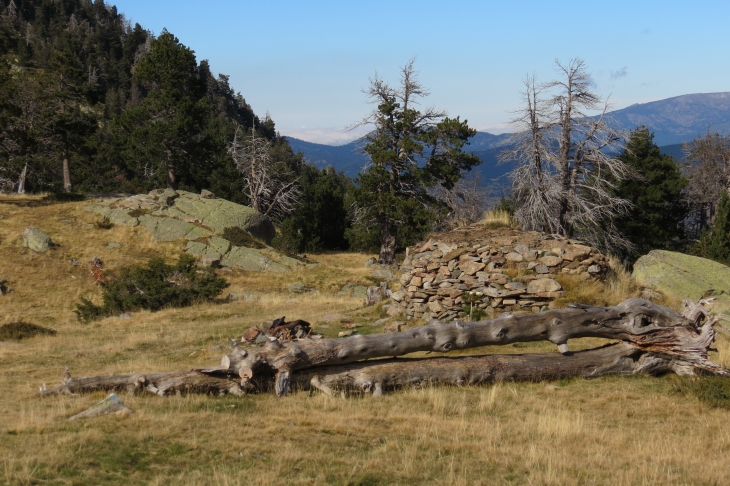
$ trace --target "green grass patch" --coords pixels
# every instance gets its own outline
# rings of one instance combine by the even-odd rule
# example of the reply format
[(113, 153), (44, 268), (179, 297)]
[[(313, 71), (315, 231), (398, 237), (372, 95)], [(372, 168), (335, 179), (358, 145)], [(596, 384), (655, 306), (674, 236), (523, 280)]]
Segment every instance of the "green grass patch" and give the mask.
[(715, 376), (709, 376), (697, 378), (687, 378), (680, 381), (676, 388), (678, 392), (695, 397), (714, 408), (730, 409), (730, 378)]

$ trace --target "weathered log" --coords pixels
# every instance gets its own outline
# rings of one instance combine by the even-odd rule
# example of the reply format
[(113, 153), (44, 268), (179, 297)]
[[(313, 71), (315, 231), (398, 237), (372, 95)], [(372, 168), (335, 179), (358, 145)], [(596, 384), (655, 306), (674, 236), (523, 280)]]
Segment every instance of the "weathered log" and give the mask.
[[(160, 395), (175, 391), (244, 394), (246, 389), (269, 390), (272, 386), (279, 396), (285, 395), (291, 385), (300, 388), (316, 388), (329, 393), (334, 388), (354, 388), (379, 394), (385, 389), (423, 382), (461, 384), (509, 379), (518, 381), (552, 379), (574, 376), (598, 376), (615, 373), (665, 373), (692, 374), (698, 369), (717, 375), (730, 376), (730, 371), (708, 359), (708, 351), (715, 337), (714, 325), (716, 321), (700, 306), (688, 301), (684, 315), (641, 299), (630, 299), (617, 306), (608, 308), (581, 306), (529, 316), (505, 316), (489, 321), (470, 323), (434, 324), (399, 333), (326, 340), (302, 340), (290, 343), (268, 342), (260, 350), (248, 352), (232, 344), (233, 352), (222, 359), (222, 366), (167, 373), (116, 375), (71, 378), (68, 370), (61, 386), (47, 391), (44, 386), (39, 394), (78, 393), (99, 390), (144, 390)], [(356, 359), (390, 356), (417, 351), (461, 349), (489, 344), (505, 344), (518, 341), (550, 340), (564, 345), (568, 338), (588, 336), (622, 339), (623, 343), (578, 353), (480, 356), (459, 358), (389, 359), (352, 363)]]
[(509, 314), (491, 320), (471, 322), (434, 323), (397, 333), (347, 337), (341, 339), (301, 340), (290, 343), (281, 343), (279, 347), (268, 345), (259, 351), (253, 351), (228, 369), (240, 376), (244, 383), (262, 369), (278, 373), (277, 393), (285, 394), (288, 388), (286, 384), (293, 371), (315, 367), (349, 363), (366, 359), (398, 356), (421, 351), (447, 352), (452, 350), (513, 343), (546, 340), (556, 344), (563, 354), (569, 353), (567, 343), (570, 338), (592, 337), (614, 339), (633, 343), (642, 349), (692, 362), (693, 366), (715, 373), (720, 367), (708, 360), (707, 348), (697, 344), (714, 339), (713, 320), (698, 330), (702, 313), (693, 308), (691, 316), (686, 317), (670, 309), (642, 299), (630, 299), (618, 305), (606, 308), (573, 304), (570, 308), (549, 311), (539, 314), (517, 316)]
[[(503, 381), (532, 382), (578, 377), (593, 378), (617, 374), (626, 375), (644, 373), (651, 375), (674, 373), (681, 375), (694, 375), (693, 362), (645, 351), (631, 343), (621, 342), (594, 349), (563, 355), (559, 353), (423, 358), (395, 358), (313, 368), (292, 373), (287, 372), (287, 385), (297, 390), (316, 389), (331, 395), (336, 390), (351, 390), (380, 396), (384, 391), (411, 386), (434, 385), (478, 385)], [(68, 377), (60, 387), (40, 391), (40, 395), (64, 393), (78, 393), (106, 390), (146, 391), (163, 396), (173, 391), (243, 395), (238, 380), (220, 368), (142, 375), (111, 375), (77, 378)], [(266, 391), (275, 385), (273, 375), (269, 375), (266, 380), (258, 382), (257, 391)], [(718, 367), (714, 374), (730, 375), (727, 370)]]
[(513, 355), (493, 355), (458, 357), (416, 358), (397, 358), (314, 368), (298, 371), (291, 376), (291, 384), (294, 389), (316, 389), (331, 395), (334, 390), (355, 390), (379, 396), (383, 391), (410, 386), (433, 385), (475, 385), (505, 381), (535, 382), (576, 377), (594, 378), (609, 375), (646, 373), (654, 376), (672, 372), (681, 375), (693, 375), (692, 364), (653, 353), (643, 351), (633, 344), (622, 342), (594, 349), (576, 352), (567, 356), (557, 353)]
[(198, 393), (231, 394), (242, 397), (245, 393), (238, 379), (234, 379), (227, 375), (226, 370), (221, 368), (197, 369), (164, 373), (136, 374), (128, 375), (103, 375), (87, 377), (72, 378), (67, 368), (62, 384), (56, 388), (47, 389), (43, 385), (38, 394), (42, 396), (60, 394), (75, 394), (99, 391), (114, 391), (127, 390), (127, 392), (146, 391), (160, 396), (164, 396), (172, 392), (189, 392)]

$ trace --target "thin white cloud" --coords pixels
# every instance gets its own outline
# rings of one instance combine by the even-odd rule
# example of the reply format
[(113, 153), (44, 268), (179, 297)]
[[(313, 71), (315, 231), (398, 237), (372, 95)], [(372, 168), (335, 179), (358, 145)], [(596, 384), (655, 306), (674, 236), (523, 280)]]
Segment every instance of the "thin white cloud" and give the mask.
[(621, 78), (627, 76), (628, 72), (627, 70), (627, 66), (625, 66), (620, 69), (615, 71), (612, 70), (610, 74), (610, 78), (612, 79), (616, 79)]
[(282, 135), (295, 138), (309, 142), (328, 145), (343, 145), (359, 138), (369, 131), (366, 126), (361, 129), (357, 129), (350, 131), (346, 131), (341, 128), (320, 128), (301, 126), (300, 127), (284, 128), (280, 130)]

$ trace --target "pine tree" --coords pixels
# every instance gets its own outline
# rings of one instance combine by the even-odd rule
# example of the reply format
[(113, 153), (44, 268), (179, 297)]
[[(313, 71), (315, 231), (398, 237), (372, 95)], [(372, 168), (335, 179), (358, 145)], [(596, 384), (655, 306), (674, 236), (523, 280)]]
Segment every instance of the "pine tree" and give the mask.
[(704, 231), (699, 244), (696, 250), (701, 256), (730, 265), (730, 197), (727, 191), (723, 192), (718, 205), (714, 223), (710, 232)]
[(402, 70), (400, 86), (395, 89), (377, 77), (372, 80), (368, 93), (377, 107), (361, 124), (374, 125), (375, 129), (367, 138), (365, 149), (372, 164), (357, 179), (356, 188), (352, 191), (358, 214), (355, 226), (349, 233), (350, 242), (365, 241), (361, 234), (374, 235), (377, 230), (380, 243), (380, 263), (395, 264), (395, 254), (399, 246), (399, 238), (413, 230), (423, 234), (424, 222), (435, 219), (435, 210), (439, 205), (427, 189), (439, 185), (449, 190), (461, 178), (462, 172), (482, 163), (479, 157), (461, 151), (467, 140), (476, 133), (466, 122), (446, 117), (444, 112), (429, 108), (422, 112), (415, 108), (420, 99), (429, 93), (419, 82), (413, 66), (414, 61), (410, 61)]
[(140, 61), (135, 70), (134, 77), (147, 91), (147, 95), (139, 105), (126, 111), (121, 118), (121, 124), (124, 128), (123, 137), (127, 137), (125, 152), (126, 160), (152, 169), (152, 180), (158, 184), (164, 182), (168, 188), (177, 188), (181, 181), (189, 183), (188, 173), (191, 165), (197, 161), (205, 159), (203, 152), (204, 144), (203, 135), (211, 110), (206, 94), (205, 80), (201, 80), (194, 52), (185, 46), (172, 34), (163, 29), (162, 35), (151, 42), (150, 52)]
[(629, 166), (637, 176), (621, 180), (616, 187), (616, 196), (631, 202), (632, 206), (628, 213), (617, 218), (615, 222), (617, 230), (635, 246), (630, 255), (642, 255), (653, 249), (670, 248), (683, 236), (681, 223), (687, 215), (687, 208), (682, 199), (682, 191), (688, 182), (682, 175), (678, 164), (671, 156), (661, 154), (659, 147), (653, 142), (653, 134), (644, 126), (634, 130), (619, 159)]

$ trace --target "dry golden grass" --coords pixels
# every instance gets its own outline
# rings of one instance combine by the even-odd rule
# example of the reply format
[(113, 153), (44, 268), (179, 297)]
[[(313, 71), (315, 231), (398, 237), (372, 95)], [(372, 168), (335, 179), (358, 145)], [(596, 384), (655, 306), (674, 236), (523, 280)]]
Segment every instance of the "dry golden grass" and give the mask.
[[(102, 399), (104, 394), (34, 398), (39, 384), (58, 385), (65, 365), (76, 375), (183, 369), (216, 364), (226, 351), (218, 347), (251, 325), (282, 315), (316, 322), (329, 312), (347, 312), (364, 322), (379, 317), (380, 308), (363, 309), (360, 299), (337, 296), (335, 292), (344, 282), (369, 283), (371, 272), (363, 267), (368, 255), (346, 254), (316, 255), (319, 268), (277, 276), (236, 272), (222, 273), (232, 284), (230, 291), (254, 294), (249, 300), (133, 314), (129, 319), (109, 318), (87, 326), (77, 322), (71, 310), (80, 296), (100, 294), (84, 271), (70, 265), (63, 253), (74, 254), (82, 263), (99, 254), (110, 268), (143, 261), (154, 254), (173, 259), (180, 246), (155, 244), (142, 230), (115, 227), (107, 232), (88, 226), (95, 219), (76, 202), (28, 208), (0, 201), (0, 278), (8, 278), (15, 293), (0, 297), (3, 322), (22, 319), (59, 330), (57, 337), (39, 336), (16, 343), (0, 343), (0, 484), (152, 484), (156, 485), (339, 484), (630, 485), (643, 484), (720, 485), (730, 476), (730, 463), (724, 458), (730, 450), (730, 411), (709, 408), (695, 398), (676, 392), (677, 378), (618, 377), (531, 384), (502, 383), (487, 387), (413, 388), (391, 393), (378, 400), (356, 396), (344, 399), (302, 392), (280, 400), (266, 394), (241, 398), (186, 395), (163, 398), (144, 395), (122, 397), (135, 414), (69, 422), (65, 419)], [(46, 255), (35, 255), (17, 245), (21, 231), (35, 224), (63, 245)], [(516, 353), (554, 351), (551, 343), (518, 344), (471, 351)], [(717, 343), (717, 361), (730, 365), (730, 341), (723, 337)], [(319, 288), (319, 294), (290, 294), (285, 291), (292, 282)], [(601, 340), (574, 340), (571, 349), (595, 346)], [(617, 281), (612, 299), (625, 294), (631, 285)], [(108, 240), (123, 243), (120, 249), (105, 249)], [(58, 221), (76, 217), (74, 224)], [(338, 331), (332, 322), (327, 332)]]
[(485, 212), (481, 222), (484, 225), (490, 228), (507, 227), (515, 227), (516, 223), (508, 211), (503, 210), (493, 209)]

